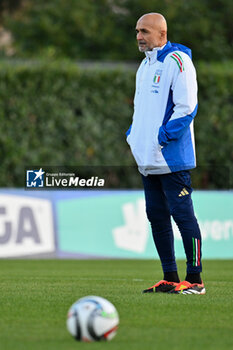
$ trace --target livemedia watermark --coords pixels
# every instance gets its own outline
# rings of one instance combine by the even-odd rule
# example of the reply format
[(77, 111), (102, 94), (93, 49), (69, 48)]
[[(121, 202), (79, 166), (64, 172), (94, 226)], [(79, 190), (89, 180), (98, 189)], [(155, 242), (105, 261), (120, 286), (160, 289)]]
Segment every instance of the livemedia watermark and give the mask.
[(48, 172), (42, 168), (26, 170), (26, 189), (52, 189), (85, 188), (103, 188), (105, 185), (105, 179), (94, 175), (86, 177), (85, 178), (75, 173), (69, 172)]

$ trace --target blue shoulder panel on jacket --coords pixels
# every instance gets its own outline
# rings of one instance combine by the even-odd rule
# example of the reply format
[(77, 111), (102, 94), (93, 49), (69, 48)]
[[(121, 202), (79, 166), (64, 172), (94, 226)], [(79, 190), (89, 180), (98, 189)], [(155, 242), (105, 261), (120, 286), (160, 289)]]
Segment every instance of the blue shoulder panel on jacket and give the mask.
[(185, 53), (192, 59), (192, 54), (191, 49), (181, 44), (175, 43), (171, 43), (169, 40), (166, 45), (163, 49), (158, 51), (157, 58), (158, 61), (163, 62), (164, 62), (165, 57), (170, 53), (179, 50), (177, 51), (181, 51)]

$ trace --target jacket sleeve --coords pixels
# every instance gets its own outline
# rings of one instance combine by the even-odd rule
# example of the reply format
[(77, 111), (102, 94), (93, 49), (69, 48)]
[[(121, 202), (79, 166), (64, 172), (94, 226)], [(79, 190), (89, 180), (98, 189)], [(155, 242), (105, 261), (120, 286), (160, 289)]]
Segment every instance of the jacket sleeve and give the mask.
[(126, 134), (126, 138), (127, 137), (130, 135), (132, 124), (131, 124), (128, 130), (127, 130), (125, 134)]
[[(138, 88), (141, 72), (142, 68), (145, 63), (146, 59), (144, 59), (141, 63), (137, 71), (136, 76), (136, 80), (135, 85), (136, 85), (134, 97), (133, 103), (134, 105), (134, 109), (136, 108), (137, 102), (137, 98)], [(126, 133), (126, 139), (127, 139), (131, 132), (132, 124), (131, 124), (129, 128), (126, 132), (125, 135)]]
[(164, 121), (163, 125), (159, 129), (158, 141), (161, 146), (165, 146), (167, 144), (171, 141), (179, 139), (182, 136), (189, 126), (196, 114), (198, 105), (197, 102), (197, 87), (196, 74), (195, 69), (191, 60), (188, 55), (183, 53), (179, 52), (178, 60), (172, 59), (171, 55), (167, 58), (171, 60), (173, 79), (171, 88), (172, 92), (173, 108), (173, 112), (170, 117), (168, 121)]

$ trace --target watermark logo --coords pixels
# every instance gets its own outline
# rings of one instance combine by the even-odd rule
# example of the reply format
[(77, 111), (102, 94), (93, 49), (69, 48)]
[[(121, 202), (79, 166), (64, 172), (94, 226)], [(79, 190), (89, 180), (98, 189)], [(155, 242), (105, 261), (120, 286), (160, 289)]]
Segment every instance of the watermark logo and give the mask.
[(52, 189), (56, 188), (56, 189), (85, 187), (88, 188), (104, 187), (105, 183), (105, 179), (101, 178), (97, 176), (88, 176), (87, 178), (83, 178), (78, 176), (74, 173), (55, 172), (51, 173), (46, 171), (43, 171), (41, 167), (39, 170), (26, 170), (26, 188), (35, 189)]
[(44, 172), (41, 167), (39, 170), (27, 170), (26, 175), (26, 187), (35, 188), (44, 187), (44, 176), (45, 172)]

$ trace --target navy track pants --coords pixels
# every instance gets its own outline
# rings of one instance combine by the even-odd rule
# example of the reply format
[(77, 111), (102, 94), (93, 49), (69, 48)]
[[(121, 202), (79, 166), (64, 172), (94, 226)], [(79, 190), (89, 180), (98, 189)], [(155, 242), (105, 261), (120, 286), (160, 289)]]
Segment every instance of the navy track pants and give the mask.
[(171, 215), (178, 226), (182, 238), (187, 261), (187, 273), (197, 273), (202, 271), (201, 258), (201, 235), (198, 223), (196, 218), (194, 212), (191, 196), (192, 190), (190, 172), (187, 170), (167, 174), (142, 176), (145, 194), (147, 217), (151, 224), (153, 237), (162, 265), (163, 271), (166, 272), (177, 271), (174, 248), (174, 237), (171, 222)]

